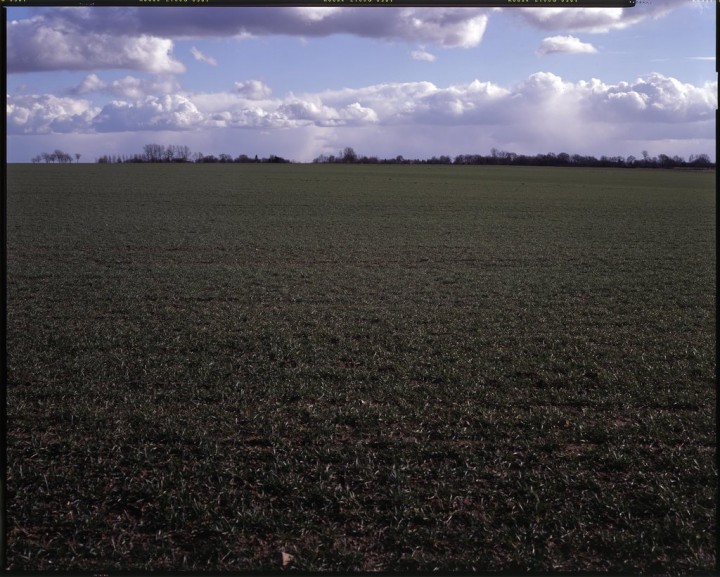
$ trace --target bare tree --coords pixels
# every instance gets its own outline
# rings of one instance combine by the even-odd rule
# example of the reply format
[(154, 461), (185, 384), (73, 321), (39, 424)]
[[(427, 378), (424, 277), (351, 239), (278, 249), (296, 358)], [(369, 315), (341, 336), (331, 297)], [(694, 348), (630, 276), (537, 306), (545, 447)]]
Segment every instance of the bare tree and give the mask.
[(146, 144), (143, 148), (144, 156), (148, 162), (158, 162), (162, 160), (165, 148), (164, 145), (154, 144)]
[(707, 154), (700, 154), (698, 155), (692, 155), (691, 158), (692, 159), (690, 163), (694, 166), (704, 168), (706, 168), (712, 165), (710, 158)]
[(175, 155), (175, 148), (177, 148), (173, 145), (168, 145), (164, 150), (162, 155), (162, 159), (167, 162), (172, 162), (173, 159)]
[(58, 162), (63, 164), (71, 162), (72, 156), (59, 149), (55, 149), (55, 150), (53, 154), (57, 160)]
[(75, 153), (76, 163), (79, 163), (79, 158), (80, 160), (81, 155), (80, 153)]
[(180, 145), (176, 147), (176, 158), (182, 162), (188, 162), (191, 156), (191, 152), (188, 146), (184, 145)]
[(356, 153), (352, 147), (345, 147), (342, 153), (342, 162), (356, 162), (358, 157)]

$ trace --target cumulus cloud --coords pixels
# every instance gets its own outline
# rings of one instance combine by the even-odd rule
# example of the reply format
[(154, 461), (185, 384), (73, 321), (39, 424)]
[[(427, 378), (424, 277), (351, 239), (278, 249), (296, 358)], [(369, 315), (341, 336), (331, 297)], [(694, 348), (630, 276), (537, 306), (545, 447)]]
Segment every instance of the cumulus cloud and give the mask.
[(420, 50), (416, 50), (411, 52), (412, 59), (422, 61), (432, 62), (436, 61), (437, 57), (433, 54), (422, 49)]
[(162, 97), (147, 96), (144, 100), (134, 103), (123, 101), (113, 101), (104, 106), (92, 121), (92, 128), (99, 132), (114, 132), (146, 130), (187, 130), (200, 126), (204, 119), (194, 104), (187, 97), (180, 95), (166, 95)]
[[(7, 72), (12, 73), (52, 70), (77, 70), (128, 69), (156, 73), (182, 73), (186, 67), (172, 55), (174, 40), (181, 39), (286, 35), (306, 38), (345, 34), (369, 38), (431, 44), (435, 46), (469, 48), (480, 44), (487, 28), (490, 15), (501, 8), (461, 7), (405, 7), (374, 9), (363, 7), (243, 7), (187, 8), (171, 10), (108, 6), (101, 9), (90, 7), (54, 7), (38, 10), (35, 17), (7, 23)], [(514, 9), (508, 12), (534, 27), (546, 30), (581, 31), (595, 33), (625, 28), (648, 19), (661, 17), (690, 0), (667, 0), (649, 5), (642, 10), (617, 8), (588, 8), (580, 10), (574, 8)], [(216, 61), (193, 47), (190, 51), (196, 60), (215, 66)], [(413, 58), (432, 61), (431, 53), (420, 49), (412, 53)], [(542, 54), (557, 51), (541, 47)]]
[(272, 92), (270, 88), (261, 81), (257, 80), (250, 80), (243, 82), (235, 82), (235, 92), (251, 100), (260, 100), (269, 98)]
[(558, 53), (596, 53), (597, 51), (593, 45), (589, 43), (585, 43), (573, 36), (556, 36), (545, 38), (538, 49), (536, 50), (536, 54), (543, 55)]
[(483, 8), (385, 8), (377, 10), (351, 7), (322, 7), (258, 7), (199, 9), (188, 8), (181, 11), (151, 11), (140, 19), (137, 9), (128, 17), (137, 21), (132, 26), (148, 34), (176, 38), (194, 38), (198, 37), (287, 35), (306, 37), (319, 37), (337, 34), (350, 34), (355, 36), (415, 42), (427, 42), (450, 47), (469, 47), (478, 45), (482, 39), (491, 9)]
[(544, 8), (540, 10), (533, 8), (520, 8), (512, 10), (511, 13), (523, 19), (532, 26), (547, 30), (580, 31), (595, 33), (606, 33), (612, 30), (624, 29), (646, 20), (659, 18), (664, 16), (674, 9), (684, 4), (690, 4), (693, 0), (666, 0), (662, 2), (650, 3), (641, 10), (634, 8), (584, 8), (580, 10), (573, 8)]
[[(473, 47), (481, 42), (491, 13), (505, 9), (499, 8), (464, 7), (430, 8), (412, 7), (384, 8), (315, 6), (309, 7), (216, 7), (211, 10), (187, 7), (182, 10), (148, 10), (136, 7), (107, 7), (96, 9), (86, 7), (52, 8), (26, 25), (32, 29), (52, 25), (59, 30), (84, 30), (91, 33), (134, 37), (145, 35), (152, 37), (180, 39), (280, 35), (318, 37), (336, 34), (349, 34), (365, 37), (428, 43), (449, 47)], [(625, 28), (646, 20), (663, 17), (678, 6), (692, 4), (692, 0), (666, 0), (644, 6), (642, 10), (621, 8), (542, 8), (515, 8), (507, 11), (535, 27), (547, 30), (580, 31), (596, 33)]]
[(468, 48), (479, 45), (483, 37), (487, 26), (489, 10), (480, 8), (470, 9), (435, 8), (431, 9), (409, 9), (401, 11), (394, 27), (394, 33), (403, 40), (415, 40), (431, 42), (440, 46)]
[[(631, 121), (643, 123), (663, 122), (667, 123), (700, 122), (712, 119), (717, 102), (716, 85), (693, 86), (655, 73), (630, 83), (606, 84), (596, 79), (574, 83), (548, 72), (538, 72), (511, 88), (477, 80), (467, 84), (439, 87), (429, 82), (383, 83), (354, 89), (331, 90), (276, 99), (251, 100), (252, 91), (237, 90), (233, 93), (198, 94), (191, 97), (201, 113), (211, 115), (228, 126), (243, 126), (285, 127), (312, 124), (319, 126), (340, 126), (457, 125), (538, 126), (538, 132), (547, 131), (551, 124), (560, 132), (568, 130), (568, 118), (581, 125), (584, 121), (603, 122)], [(261, 92), (258, 96), (269, 96), (269, 92)], [(246, 86), (249, 82), (235, 84)]]
[(173, 42), (169, 39), (146, 35), (130, 36), (66, 29), (40, 19), (33, 19), (9, 24), (7, 31), (7, 69), (9, 73), (60, 70), (86, 70), (124, 68), (156, 73), (179, 73), (185, 70), (184, 65), (172, 57)]
[(578, 84), (578, 90), (584, 94), (583, 105), (585, 113), (588, 117), (613, 122), (623, 121), (668, 123), (672, 124), (708, 121), (713, 120), (717, 106), (717, 82), (707, 83), (701, 86), (681, 82), (674, 78), (655, 73), (638, 79), (631, 83), (623, 82), (613, 85), (607, 85), (596, 79)]
[(200, 50), (193, 46), (190, 51), (197, 62), (198, 61), (203, 62), (212, 66), (217, 66), (217, 62), (214, 58), (204, 55)]
[(271, 119), (281, 127), (294, 126), (314, 125), (322, 127), (351, 126), (363, 126), (376, 123), (379, 119), (375, 111), (356, 102), (339, 107), (334, 107), (316, 103), (310, 100), (295, 99), (293, 101), (281, 104)]
[(100, 79), (96, 74), (89, 74), (81, 83), (79, 86), (69, 91), (72, 94), (81, 95), (104, 90), (108, 85)]
[(59, 97), (52, 95), (25, 95), (14, 97), (8, 96), (6, 108), (7, 130), (9, 134), (39, 134), (85, 132), (91, 129), (92, 121), (101, 110), (91, 105), (87, 100), (68, 97)]
[(84, 80), (76, 87), (67, 91), (71, 95), (80, 95), (94, 93), (107, 93), (115, 96), (136, 99), (142, 98), (147, 95), (168, 94), (180, 91), (180, 86), (173, 76), (159, 76), (152, 79), (143, 79), (131, 76), (126, 76), (108, 83), (101, 80), (99, 76), (93, 73), (86, 76)]
[[(430, 82), (385, 83), (356, 88), (272, 97), (270, 88), (256, 79), (236, 83), (232, 90), (208, 93), (143, 94), (144, 87), (137, 98), (118, 97), (99, 108), (81, 97), (29, 96), (8, 96), (7, 114), (9, 134), (95, 133), (114, 132), (119, 136), (136, 131), (183, 131), (188, 135), (213, 132), (217, 141), (231, 141), (232, 128), (268, 139), (273, 134), (283, 142), (298, 131), (319, 143), (324, 137), (323, 146), (352, 145), (359, 151), (363, 142), (371, 154), (404, 154), (421, 149), (446, 153), (465, 153), (494, 146), (521, 153), (561, 151), (596, 154), (599, 146), (614, 154), (629, 147), (628, 142), (673, 141), (662, 152), (684, 151), (691, 144), (697, 148), (699, 140), (713, 141), (717, 103), (717, 82), (695, 85), (656, 73), (630, 81), (607, 83), (596, 78), (572, 83), (550, 72), (539, 72), (508, 88), (477, 79), (465, 84), (439, 86)], [(133, 94), (131, 88), (138, 80), (130, 77), (107, 83), (95, 75), (88, 75), (77, 91)]]
[[(79, 70), (128, 69), (157, 73), (182, 73), (186, 67), (172, 55), (175, 39), (291, 35), (305, 37), (318, 37), (340, 34), (414, 42), (427, 42), (446, 47), (472, 47), (481, 43), (491, 9), (475, 8), (391, 8), (379, 10), (347, 7), (250, 7), (184, 8), (180, 10), (145, 9), (134, 7), (65, 7), (45, 9), (34, 18), (9, 22), (7, 26), (7, 72), (12, 73), (57, 70)], [(194, 47), (190, 50), (196, 60), (215, 65), (216, 61)]]

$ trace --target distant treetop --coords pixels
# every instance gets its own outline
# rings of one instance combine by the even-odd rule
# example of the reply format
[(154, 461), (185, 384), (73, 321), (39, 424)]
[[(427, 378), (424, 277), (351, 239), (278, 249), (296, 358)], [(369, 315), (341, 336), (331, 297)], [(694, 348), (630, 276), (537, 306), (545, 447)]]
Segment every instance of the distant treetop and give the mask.
[[(691, 154), (687, 161), (683, 157), (663, 154), (653, 157), (645, 150), (641, 151), (642, 159), (632, 155), (626, 156), (599, 157), (576, 154), (570, 154), (566, 152), (538, 154), (533, 156), (518, 154), (493, 148), (489, 155), (473, 154), (460, 154), (452, 158), (446, 155), (437, 156), (427, 159), (407, 159), (400, 155), (390, 158), (381, 159), (376, 156), (359, 156), (352, 147), (345, 147), (336, 155), (322, 154), (314, 159), (312, 163), (380, 164), (507, 165), (530, 166), (606, 167), (641, 168), (691, 168), (704, 169), (716, 167), (707, 154)], [(275, 154), (266, 158), (252, 157), (246, 154), (241, 154), (235, 157), (226, 153), (206, 155), (200, 152), (192, 153), (187, 145), (176, 145), (145, 144), (141, 153), (131, 155), (104, 155), (95, 159), (97, 163), (285, 163), (292, 162)], [(74, 156), (56, 148), (53, 153), (43, 152), (32, 158), (33, 163), (71, 163)], [(78, 163), (82, 155), (75, 152), (74, 157)]]

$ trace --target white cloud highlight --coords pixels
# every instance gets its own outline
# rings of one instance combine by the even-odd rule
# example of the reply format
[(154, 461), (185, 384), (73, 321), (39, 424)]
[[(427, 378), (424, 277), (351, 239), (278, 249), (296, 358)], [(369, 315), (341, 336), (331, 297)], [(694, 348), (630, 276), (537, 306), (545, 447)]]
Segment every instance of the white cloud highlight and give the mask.
[[(522, 153), (562, 150), (587, 154), (628, 148), (627, 142), (673, 141), (675, 146), (661, 151), (685, 150), (683, 142), (713, 141), (718, 82), (695, 85), (656, 73), (629, 82), (607, 83), (597, 79), (570, 83), (550, 72), (537, 72), (510, 88), (482, 81), (442, 87), (429, 82), (386, 83), (356, 88), (272, 97), (270, 88), (256, 79), (235, 83), (234, 89), (215, 93), (144, 94), (145, 87), (138, 89), (138, 98), (119, 97), (99, 108), (82, 98), (46, 96), (8, 96), (8, 134), (32, 134), (113, 132), (119, 135), (136, 131), (182, 131), (189, 135), (214, 129), (218, 141), (232, 141), (232, 129), (244, 129), (269, 142), (274, 138), (283, 143), (297, 130), (316, 142), (357, 146), (366, 142), (367, 153), (401, 153), (422, 146), (439, 154), (472, 152), (481, 144)], [(107, 84), (95, 75), (88, 75), (77, 90), (79, 96), (82, 91), (132, 94), (138, 80), (128, 77)], [(276, 146), (275, 153), (288, 154)]]
[(89, 74), (82, 82), (79, 86), (74, 89), (70, 90), (71, 94), (81, 95), (104, 90), (108, 85), (100, 79), (96, 74)]
[(193, 46), (190, 50), (192, 54), (196, 61), (203, 62), (212, 66), (217, 66), (217, 62), (214, 58), (204, 55), (200, 50)]
[(546, 30), (562, 30), (567, 32), (580, 31), (592, 33), (606, 33), (612, 30), (624, 29), (647, 20), (660, 18), (666, 15), (674, 9), (684, 4), (690, 4), (693, 0), (665, 0), (644, 6), (642, 10), (635, 8), (559, 8), (549, 7), (541, 9), (533, 8), (521, 8), (513, 9), (511, 13), (523, 19), (529, 24), (535, 27)]
[(336, 15), (345, 8), (340, 7), (324, 6), (320, 6), (318, 7), (298, 7), (294, 8), (301, 19), (304, 19), (310, 22), (320, 22)]
[(80, 95), (94, 93), (105, 93), (120, 97), (139, 99), (151, 94), (168, 94), (180, 91), (180, 86), (173, 76), (159, 76), (151, 80), (129, 76), (106, 83), (97, 74), (89, 74), (77, 87), (67, 91), (71, 95)]
[(420, 50), (416, 50), (411, 52), (412, 59), (420, 61), (432, 62), (436, 61), (437, 57), (433, 54), (422, 49)]
[(536, 52), (537, 55), (542, 55), (562, 53), (596, 53), (597, 51), (592, 44), (583, 42), (576, 37), (567, 35), (569, 36), (556, 36), (545, 38)]
[[(80, 70), (127, 69), (162, 74), (177, 74), (185, 71), (185, 66), (172, 55), (175, 39), (210, 38), (283, 35), (307, 38), (346, 34), (360, 37), (428, 44), (445, 47), (468, 48), (477, 46), (482, 42), (491, 14), (503, 8), (413, 7), (371, 9), (364, 7), (241, 7), (187, 8), (171, 10), (108, 6), (101, 9), (88, 7), (58, 7), (45, 9), (35, 17), (7, 23), (7, 72), (12, 73), (57, 70)], [(664, 0), (641, 9), (605, 8), (518, 8), (507, 11), (532, 26), (545, 30), (581, 31), (595, 34), (626, 28), (646, 20), (661, 17), (691, 0)], [(563, 41), (559, 50), (549, 46), (541, 47), (541, 53), (589, 51), (585, 44), (576, 45)], [(215, 66), (216, 60), (194, 47), (190, 51), (196, 60)], [(422, 50), (413, 52), (412, 58), (431, 61), (431, 53)]]
[(188, 130), (202, 125), (204, 118), (195, 105), (187, 97), (179, 95), (167, 95), (162, 97), (149, 96), (140, 102), (131, 103), (124, 101), (113, 101), (106, 105), (93, 120), (92, 125), (94, 131), (103, 132), (116, 132), (146, 130)]
[(67, 97), (59, 97), (52, 95), (25, 95), (27, 96), (8, 97), (6, 108), (7, 128), (8, 134), (40, 134), (82, 132), (90, 131), (94, 120), (101, 110), (86, 100)]
[[(50, 8), (33, 18), (7, 23), (7, 69), (9, 73), (60, 70), (79, 70), (128, 69), (156, 73), (183, 73), (186, 67), (172, 56), (173, 39), (264, 36), (269, 35), (287, 35), (305, 37), (322, 37), (337, 34), (349, 34), (362, 37), (413, 42), (428, 42), (439, 46), (468, 48), (480, 44), (492, 9), (472, 8), (397, 8), (376, 10), (348, 7), (248, 7), (184, 8), (180, 10), (152, 10), (130, 7), (105, 7), (101, 9), (85, 7)], [(196, 60), (215, 66), (216, 60), (194, 47), (190, 51)]]
[(613, 85), (607, 85), (595, 79), (589, 83), (582, 82), (577, 86), (587, 94), (582, 103), (587, 117), (597, 120), (632, 122), (663, 123), (672, 124), (701, 122), (713, 120), (717, 106), (717, 82), (705, 83), (702, 87), (683, 82), (654, 72), (631, 83), (623, 82)]
[(261, 81), (257, 80), (251, 80), (244, 82), (235, 82), (235, 92), (251, 100), (260, 100), (269, 98), (272, 92), (270, 88)]
[(41, 17), (17, 22), (7, 27), (7, 72), (30, 72), (60, 70), (88, 70), (124, 68), (155, 73), (180, 73), (185, 71), (184, 65), (172, 57), (173, 40), (149, 35), (126, 35), (69, 28)]

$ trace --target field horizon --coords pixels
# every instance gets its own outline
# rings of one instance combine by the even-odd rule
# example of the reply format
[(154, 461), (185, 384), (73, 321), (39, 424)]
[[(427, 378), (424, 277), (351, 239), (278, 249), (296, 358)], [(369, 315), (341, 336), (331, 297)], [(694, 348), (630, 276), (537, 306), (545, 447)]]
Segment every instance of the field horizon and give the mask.
[(7, 566), (8, 570), (419, 571), (601, 571), (659, 574), (713, 571), (716, 566), (715, 359), (715, 172), (687, 170), (428, 165), (198, 164), (41, 165), (7, 165)]

